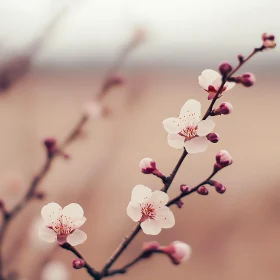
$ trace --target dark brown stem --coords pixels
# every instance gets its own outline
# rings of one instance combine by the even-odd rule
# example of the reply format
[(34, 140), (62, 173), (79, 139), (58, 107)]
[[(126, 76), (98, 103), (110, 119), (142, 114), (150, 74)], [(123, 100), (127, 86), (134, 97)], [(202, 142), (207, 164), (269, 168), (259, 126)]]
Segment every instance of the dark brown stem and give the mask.
[(240, 67), (250, 60), (256, 53), (263, 51), (264, 47), (262, 46), (259, 48), (255, 48), (251, 54), (245, 59), (241, 61), (239, 61), (239, 65), (234, 69), (226, 76), (223, 76), (222, 79), (222, 83), (219, 88), (210, 105), (202, 119), (203, 120), (207, 119), (211, 113), (213, 109), (213, 107), (220, 94), (221, 93), (224, 86), (228, 79), (240, 69)]
[(62, 248), (72, 252), (75, 255), (80, 259), (84, 260), (85, 262), (84, 268), (87, 270), (88, 274), (94, 278), (96, 280), (102, 279), (101, 278), (98, 272), (88, 264), (84, 258), (81, 254), (76, 248), (72, 246), (68, 243), (64, 243), (66, 244), (61, 245)]

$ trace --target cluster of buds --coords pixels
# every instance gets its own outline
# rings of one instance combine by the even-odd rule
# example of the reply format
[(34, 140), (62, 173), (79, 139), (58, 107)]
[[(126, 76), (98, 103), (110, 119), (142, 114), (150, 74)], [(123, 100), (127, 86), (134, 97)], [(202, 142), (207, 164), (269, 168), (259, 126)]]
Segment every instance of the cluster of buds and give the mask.
[(225, 150), (221, 150), (216, 156), (216, 162), (214, 166), (214, 171), (216, 172), (227, 166), (232, 164), (232, 158), (230, 154)]
[(152, 174), (164, 180), (167, 178), (157, 169), (156, 165), (156, 163), (153, 159), (149, 158), (144, 158), (140, 161), (139, 166), (140, 168), (142, 173), (147, 174)]
[(192, 250), (190, 246), (187, 244), (183, 242), (179, 241), (175, 241), (170, 244), (171, 245), (165, 246), (160, 246), (158, 242), (153, 241), (151, 242), (145, 243), (142, 250), (143, 252), (143, 257), (147, 257), (152, 255), (152, 253), (163, 253), (167, 255), (175, 265), (177, 265), (183, 262), (188, 261), (191, 255)]
[(212, 116), (221, 115), (227, 115), (232, 113), (233, 107), (231, 104), (232, 103), (227, 102), (223, 102), (223, 104), (222, 102), (218, 108), (213, 110), (211, 113)]

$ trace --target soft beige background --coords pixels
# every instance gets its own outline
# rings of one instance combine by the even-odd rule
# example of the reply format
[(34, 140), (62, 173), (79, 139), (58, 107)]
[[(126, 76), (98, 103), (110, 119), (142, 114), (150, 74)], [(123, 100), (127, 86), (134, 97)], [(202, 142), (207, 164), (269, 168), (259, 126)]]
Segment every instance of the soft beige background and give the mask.
[[(278, 187), (280, 157), (278, 124), (280, 113), (278, 107), (279, 70), (260, 65), (256, 68), (257, 84), (249, 89), (238, 86), (226, 93), (222, 100), (231, 102), (235, 108), (230, 116), (215, 117), (216, 131), (221, 137), (220, 143), (211, 145), (205, 153), (188, 156), (173, 184), (170, 193), (171, 198), (177, 194), (182, 183), (192, 186), (204, 179), (211, 171), (216, 153), (222, 149), (228, 149), (234, 160), (234, 164), (217, 175), (217, 179), (226, 185), (228, 191), (222, 195), (211, 189), (208, 197), (200, 196), (195, 193), (185, 199), (183, 209), (172, 208), (177, 218), (175, 227), (169, 230), (163, 230), (159, 236), (146, 236), (140, 233), (114, 267), (124, 264), (137, 255), (144, 241), (158, 240), (162, 244), (167, 244), (175, 240), (181, 240), (190, 244), (194, 250), (191, 260), (178, 267), (173, 266), (165, 256), (155, 256), (134, 266), (125, 276), (115, 276), (115, 279), (197, 279), (220, 280), (250, 279), (259, 280), (266, 279), (279, 280), (280, 245), (279, 240), (280, 229), (279, 216), (280, 191)], [(165, 71), (147, 69), (134, 71), (125, 68), (122, 72), (128, 81), (124, 87), (114, 89), (104, 101), (113, 111), (109, 118), (90, 122), (87, 126), (83, 137), (71, 145), (67, 150), (73, 158), (68, 162), (58, 158), (40, 188), (48, 194), (45, 201), (34, 201), (14, 221), (5, 241), (5, 266), (19, 271), (22, 278), (32, 280), (40, 279), (41, 266), (49, 259), (62, 260), (69, 268), (71, 279), (90, 279), (84, 270), (76, 271), (71, 268), (72, 254), (59, 248), (50, 250), (37, 240), (35, 228), (31, 226), (33, 219), (40, 216), (40, 209), (46, 203), (55, 201), (63, 205), (73, 202), (80, 203), (84, 208), (87, 221), (83, 228), (88, 233), (88, 240), (78, 248), (93, 267), (100, 269), (122, 239), (135, 225), (126, 215), (126, 207), (129, 201), (132, 188), (137, 184), (143, 184), (158, 190), (162, 185), (158, 179), (140, 172), (137, 164), (144, 156), (153, 158), (162, 172), (167, 174), (171, 172), (181, 153), (167, 145), (165, 132), (160, 122), (167, 117), (176, 116), (184, 102), (190, 98), (195, 98), (201, 102), (205, 111), (209, 103), (204, 92), (196, 82), (201, 69), (187, 67), (180, 70), (172, 69)], [(30, 73), (9, 92), (0, 96), (0, 125), (1, 129), (0, 150), (1, 193), (9, 187), (20, 195), (22, 190), (17, 188), (23, 180), (26, 186), (45, 159), (41, 141), (44, 136), (55, 136), (61, 140), (77, 120), (83, 105), (98, 91), (104, 72), (101, 68), (99, 71), (72, 73)], [(266, 60), (262, 54), (262, 64)], [(246, 69), (254, 70), (252, 66)]]

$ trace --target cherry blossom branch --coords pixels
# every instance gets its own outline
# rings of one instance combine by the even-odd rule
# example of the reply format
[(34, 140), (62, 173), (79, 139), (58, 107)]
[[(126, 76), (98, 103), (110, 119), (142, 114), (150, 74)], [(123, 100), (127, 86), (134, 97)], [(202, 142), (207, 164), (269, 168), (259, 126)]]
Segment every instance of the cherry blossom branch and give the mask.
[(80, 259), (84, 261), (84, 263), (83, 267), (87, 270), (88, 274), (94, 278), (95, 280), (101, 279), (99, 273), (87, 263), (83, 257), (76, 248), (72, 246), (68, 243), (64, 243), (63, 245), (59, 245), (64, 249), (70, 251)]
[[(2, 247), (5, 234), (11, 221), (28, 203), (32, 198), (36, 198), (36, 190), (41, 182), (46, 176), (51, 167), (54, 160), (57, 156), (64, 155), (63, 151), (70, 143), (76, 139), (84, 125), (88, 122), (89, 118), (87, 115), (83, 114), (80, 118), (78, 122), (61, 143), (61, 145), (56, 147), (56, 144), (54, 138), (50, 148), (49, 143), (45, 143), (47, 150), (47, 156), (45, 162), (38, 173), (32, 180), (30, 184), (27, 192), (23, 199), (10, 211), (5, 211), (3, 210), (5, 206), (2, 207), (3, 219), (2, 224), (0, 228), (0, 280), (5, 280), (3, 273), (3, 260)], [(100, 102), (106, 95), (110, 89), (118, 83), (115, 79), (111, 80), (112, 75), (120, 69), (126, 58), (138, 45), (142, 41), (138, 39), (140, 35), (134, 34), (133, 38), (121, 52), (115, 63), (113, 65), (109, 70), (107, 75), (102, 84), (101, 89), (97, 97)]]

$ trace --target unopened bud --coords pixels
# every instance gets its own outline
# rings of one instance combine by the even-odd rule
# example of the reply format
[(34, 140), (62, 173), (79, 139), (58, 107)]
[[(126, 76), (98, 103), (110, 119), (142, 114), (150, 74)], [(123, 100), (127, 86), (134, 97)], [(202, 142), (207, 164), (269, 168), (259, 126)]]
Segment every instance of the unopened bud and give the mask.
[(45, 138), (44, 140), (44, 144), (46, 148), (49, 155), (54, 153), (56, 150), (57, 146), (56, 142), (57, 143), (55, 138)]
[(180, 191), (183, 193), (188, 193), (189, 189), (189, 187), (183, 184), (181, 185), (180, 186)]
[(150, 158), (145, 158), (140, 161), (139, 166), (141, 170), (142, 173), (146, 174), (150, 174), (154, 172), (156, 170), (157, 170), (155, 161)]
[(215, 116), (216, 115), (227, 115), (232, 113), (233, 107), (229, 102), (223, 102), (223, 104), (222, 102), (218, 108), (213, 110), (211, 114), (211, 115)]
[(84, 267), (85, 265), (85, 261), (83, 259), (77, 258), (73, 260), (72, 265), (74, 269), (80, 269)]
[(206, 187), (205, 186), (201, 186), (197, 189), (197, 193), (201, 195), (208, 195), (208, 191)]
[(207, 139), (211, 142), (213, 143), (217, 143), (219, 140), (219, 135), (215, 133), (211, 133), (207, 135)]
[(256, 81), (256, 80), (255, 76), (251, 73), (246, 73), (241, 76), (235, 77), (234, 80), (236, 83), (240, 83), (246, 87), (250, 87), (253, 86)]
[(243, 63), (244, 59), (244, 56), (240, 54), (237, 56), (237, 57), (240, 63)]
[(262, 35), (263, 45), (266, 48), (275, 48), (276, 44), (274, 40), (275, 40), (275, 36), (273, 35), (267, 35), (267, 33), (265, 33)]
[(215, 184), (215, 189), (218, 193), (222, 194), (226, 191), (226, 187), (222, 184), (217, 182), (217, 184)]
[(219, 69), (219, 70), (222, 75), (222, 76), (226, 76), (232, 71), (232, 67), (228, 62), (224, 62), (220, 64)]
[(182, 200), (178, 200), (177, 202), (176, 200), (176, 204), (179, 209), (181, 209), (183, 207), (184, 203)]
[(183, 242), (179, 241), (175, 241), (168, 246), (166, 246), (161, 248), (163, 252), (169, 255), (173, 262), (173, 263), (177, 265), (181, 263), (181, 262), (188, 261), (191, 255), (192, 250), (190, 246), (187, 244)]
[(225, 150), (221, 150), (216, 156), (216, 162), (214, 166), (214, 170), (218, 171), (219, 170), (227, 166), (232, 164), (232, 158), (230, 154)]

